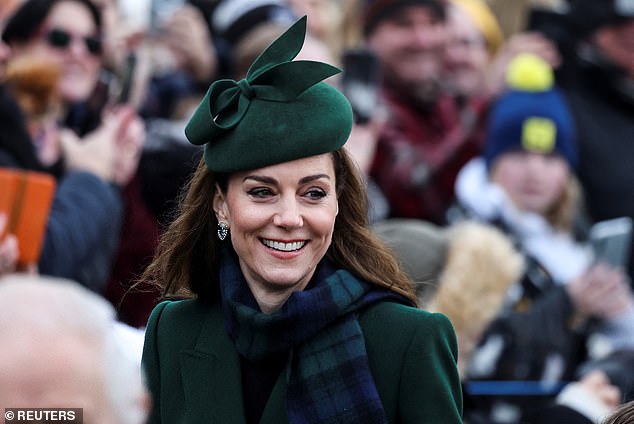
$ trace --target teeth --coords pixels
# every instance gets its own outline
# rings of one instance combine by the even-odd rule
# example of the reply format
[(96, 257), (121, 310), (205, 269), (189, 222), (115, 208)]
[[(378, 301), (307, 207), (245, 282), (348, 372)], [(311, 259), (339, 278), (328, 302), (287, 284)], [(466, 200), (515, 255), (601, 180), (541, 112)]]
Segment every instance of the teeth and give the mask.
[(268, 247), (276, 250), (289, 252), (298, 250), (303, 247), (306, 243), (305, 241), (285, 243), (269, 240), (263, 240), (263, 243)]

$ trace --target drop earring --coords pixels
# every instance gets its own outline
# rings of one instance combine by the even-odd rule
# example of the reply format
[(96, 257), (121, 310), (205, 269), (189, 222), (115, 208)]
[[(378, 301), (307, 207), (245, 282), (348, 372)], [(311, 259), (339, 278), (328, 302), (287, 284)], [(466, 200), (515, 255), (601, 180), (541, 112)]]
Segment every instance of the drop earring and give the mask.
[(228, 234), (229, 230), (229, 228), (227, 224), (223, 222), (219, 222), (218, 225), (218, 229), (217, 231), (218, 237), (221, 241), (225, 240)]

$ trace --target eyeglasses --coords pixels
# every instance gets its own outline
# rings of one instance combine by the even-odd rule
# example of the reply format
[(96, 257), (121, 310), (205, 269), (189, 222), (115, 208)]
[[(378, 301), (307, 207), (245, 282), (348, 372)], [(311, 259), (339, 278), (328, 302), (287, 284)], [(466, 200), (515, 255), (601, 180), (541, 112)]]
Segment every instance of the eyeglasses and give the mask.
[(45, 38), (50, 46), (60, 49), (66, 49), (71, 43), (75, 39), (79, 38), (83, 41), (88, 52), (96, 56), (100, 55), (102, 52), (102, 40), (95, 36), (82, 36), (73, 34), (65, 30), (58, 28), (49, 29), (45, 34)]

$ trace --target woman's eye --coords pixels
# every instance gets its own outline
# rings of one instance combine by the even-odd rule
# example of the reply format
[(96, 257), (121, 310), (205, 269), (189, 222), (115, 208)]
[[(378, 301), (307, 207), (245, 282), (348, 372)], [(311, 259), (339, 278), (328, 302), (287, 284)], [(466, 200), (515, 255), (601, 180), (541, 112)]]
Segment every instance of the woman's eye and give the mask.
[(273, 195), (273, 193), (271, 189), (263, 187), (257, 187), (259, 188), (255, 188), (248, 190), (247, 194), (251, 196), (260, 198), (267, 197)]
[(305, 195), (311, 199), (316, 200), (324, 198), (327, 195), (325, 191), (321, 189), (314, 189), (308, 190)]

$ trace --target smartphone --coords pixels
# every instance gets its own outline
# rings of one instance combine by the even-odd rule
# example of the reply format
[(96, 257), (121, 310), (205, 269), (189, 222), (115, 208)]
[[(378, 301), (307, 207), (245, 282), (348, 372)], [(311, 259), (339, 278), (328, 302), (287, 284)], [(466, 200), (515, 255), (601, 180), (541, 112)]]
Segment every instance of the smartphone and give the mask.
[(530, 8), (527, 14), (526, 25), (526, 30), (543, 32), (547, 34), (554, 32), (558, 33), (562, 31), (569, 30), (570, 26), (570, 19), (568, 13), (568, 8), (564, 7), (560, 8), (554, 7), (546, 7), (537, 5)]
[(168, 18), (187, 3), (187, 0), (151, 0), (150, 11), (150, 33), (158, 34), (163, 30), (163, 26)]
[(590, 230), (589, 237), (594, 257), (596, 262), (604, 262), (614, 267), (623, 268), (627, 268), (632, 238), (632, 219), (628, 217), (620, 217), (595, 223)]
[(378, 58), (371, 50), (363, 48), (349, 49), (344, 52), (342, 58), (343, 73), (342, 78), (342, 92), (348, 99), (351, 104), (354, 114), (355, 122), (363, 124), (368, 122), (372, 117), (377, 106), (378, 102), (380, 78), (380, 68)]
[(119, 92), (116, 98), (117, 103), (120, 104), (128, 103), (129, 102), (133, 87), (133, 82), (135, 74), (135, 70), (137, 62), (137, 58), (135, 52), (130, 52), (126, 57), (122, 71), (120, 77), (119, 84), (120, 82)]
[(0, 168), (0, 212), (6, 213), (9, 219), (7, 224), (6, 233), (14, 234), (18, 240), (19, 251), (18, 264), (23, 265), (35, 263), (39, 260), (51, 207), (56, 187), (56, 182), (52, 176), (44, 173), (7, 168)]

